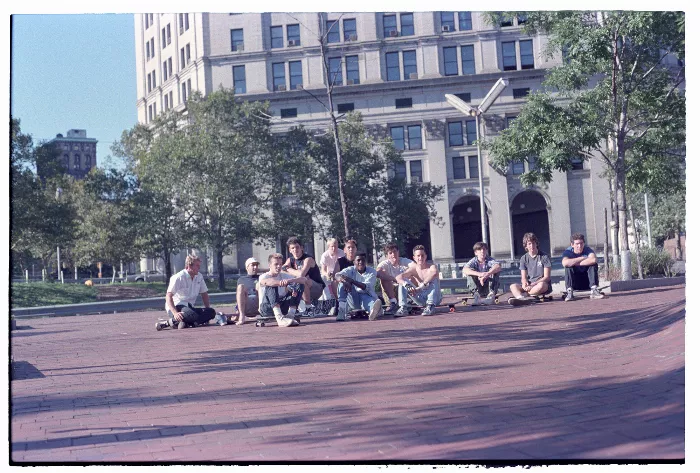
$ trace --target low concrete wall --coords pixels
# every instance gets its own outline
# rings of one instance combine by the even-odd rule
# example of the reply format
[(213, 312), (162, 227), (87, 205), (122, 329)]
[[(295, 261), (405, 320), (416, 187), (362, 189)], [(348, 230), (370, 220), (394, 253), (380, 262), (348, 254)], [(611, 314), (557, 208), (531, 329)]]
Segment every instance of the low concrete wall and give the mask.
[[(11, 315), (16, 318), (31, 317), (54, 316), (85, 315), (99, 313), (108, 313), (129, 312), (137, 310), (141, 310), (164, 309), (165, 297), (156, 297), (152, 298), (133, 299), (118, 301), (111, 301), (64, 305), (11, 309)], [(227, 293), (218, 293), (209, 295), (211, 304), (216, 308), (216, 305), (231, 304), (235, 303), (236, 292), (229, 292)], [(196, 305), (201, 305), (201, 297), (199, 297)]]
[(635, 290), (648, 288), (679, 285), (685, 283), (685, 276), (681, 277), (661, 278), (640, 279), (627, 281), (611, 281), (610, 286), (611, 292)]

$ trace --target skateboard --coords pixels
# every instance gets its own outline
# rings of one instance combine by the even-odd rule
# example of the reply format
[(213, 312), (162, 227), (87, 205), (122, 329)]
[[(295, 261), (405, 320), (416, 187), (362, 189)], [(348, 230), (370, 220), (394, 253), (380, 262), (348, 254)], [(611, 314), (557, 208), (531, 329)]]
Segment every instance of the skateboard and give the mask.
[(327, 300), (321, 300), (311, 301), (314, 306), (313, 310), (308, 309), (302, 313), (301, 312), (301, 317), (313, 318), (318, 317), (324, 317), (334, 315), (337, 311), (337, 306), (338, 302), (337, 299), (329, 299)]
[(551, 293), (542, 295), (528, 297), (524, 299), (519, 299), (511, 296), (508, 300), (508, 304), (512, 306), (521, 306), (528, 305), (533, 303), (537, 303), (548, 302), (553, 301), (554, 297)]
[[(277, 321), (274, 315), (272, 316), (265, 316), (259, 315), (256, 317), (255, 326), (258, 327), (265, 327), (266, 325), (274, 323), (275, 326), (277, 326)], [(295, 312), (294, 318), (300, 326), (301, 324), (301, 314)]]
[[(156, 330), (159, 331), (163, 330), (165, 328), (173, 329), (177, 329), (177, 325), (173, 326), (169, 325), (169, 319), (159, 318), (156, 324)], [(199, 323), (186, 323), (185, 328), (189, 328), (209, 325), (209, 321)]]
[[(472, 294), (468, 296), (463, 298), (461, 302), (462, 305), (470, 305), (469, 301), (474, 299), (474, 294)], [(494, 299), (494, 304), (498, 304), (500, 303), (499, 298), (504, 293), (496, 293)]]

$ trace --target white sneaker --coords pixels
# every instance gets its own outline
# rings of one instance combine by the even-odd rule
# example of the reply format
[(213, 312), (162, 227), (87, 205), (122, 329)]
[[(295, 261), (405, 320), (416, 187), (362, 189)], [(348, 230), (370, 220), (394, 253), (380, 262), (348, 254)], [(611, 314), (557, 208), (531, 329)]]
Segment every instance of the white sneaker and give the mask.
[(481, 301), (481, 305), (493, 305), (494, 303), (494, 296), (490, 295), (489, 296), (485, 298)]
[(276, 319), (279, 327), (289, 327), (295, 324), (296, 321), (292, 318), (287, 318), (283, 316), (275, 316)]
[(381, 302), (378, 300), (376, 300), (373, 305), (371, 310), (369, 314), (369, 320), (375, 320), (381, 315), (382, 309)]
[(481, 298), (479, 293), (477, 291), (474, 295), (474, 299), (471, 305), (473, 306), (477, 306), (480, 305), (481, 301)]

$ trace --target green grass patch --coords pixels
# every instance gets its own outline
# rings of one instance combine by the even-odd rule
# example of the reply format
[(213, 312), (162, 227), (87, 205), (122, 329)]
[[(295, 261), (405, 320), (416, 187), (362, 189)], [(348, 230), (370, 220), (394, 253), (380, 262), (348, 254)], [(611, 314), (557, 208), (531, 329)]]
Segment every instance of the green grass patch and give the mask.
[(93, 302), (97, 301), (98, 290), (94, 287), (90, 287), (80, 284), (38, 283), (12, 283), (11, 288), (11, 308), (33, 307)]

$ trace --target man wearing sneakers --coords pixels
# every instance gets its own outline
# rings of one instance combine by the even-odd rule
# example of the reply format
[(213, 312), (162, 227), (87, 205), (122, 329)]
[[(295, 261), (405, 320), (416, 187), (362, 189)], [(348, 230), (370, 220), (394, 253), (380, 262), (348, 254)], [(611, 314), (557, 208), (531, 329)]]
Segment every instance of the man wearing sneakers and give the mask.
[(282, 267), (283, 256), (278, 253), (273, 253), (268, 257), (269, 271), (259, 276), (259, 297), (260, 301), (259, 312), (263, 317), (270, 317), (274, 315), (279, 327), (286, 327), (299, 325), (296, 315), (296, 310), (301, 299), (307, 279), (306, 277), (295, 277), (281, 271)]
[(258, 290), (257, 286), (259, 278), (258, 271), (259, 265), (259, 261), (252, 257), (246, 260), (245, 265), (247, 274), (239, 278), (237, 282), (236, 300), (239, 315), (236, 325), (243, 325), (246, 320), (246, 316), (253, 317), (257, 314), (259, 305)]
[(412, 260), (399, 256), (398, 244), (391, 243), (384, 246), (384, 253), (388, 257), (377, 266), (377, 277), (379, 278), (381, 286), (388, 300), (389, 306), (385, 312), (388, 315), (393, 315), (398, 308), (396, 291), (393, 285), (397, 284), (396, 276), (406, 271), (411, 264), (415, 264)]
[(291, 255), (282, 267), (282, 271), (294, 277), (305, 279), (302, 297), (305, 303), (307, 311), (313, 312), (314, 307), (312, 301), (317, 301), (321, 296), (325, 287), (325, 283), (321, 275), (320, 269), (312, 256), (304, 252), (300, 239), (296, 237), (290, 237), (287, 241), (288, 250)]
[(366, 310), (369, 314), (369, 320), (375, 320), (381, 315), (382, 311), (381, 302), (375, 292), (375, 285), (377, 277), (376, 271), (372, 268), (366, 266), (366, 256), (363, 252), (355, 255), (354, 266), (345, 268), (335, 275), (340, 284), (338, 289), (339, 303), (338, 313), (336, 317), (337, 321), (345, 321), (349, 310)]
[(597, 257), (594, 250), (585, 245), (585, 236), (580, 233), (576, 233), (571, 236), (571, 246), (564, 251), (562, 257), (562, 264), (565, 270), (565, 278), (566, 290), (565, 301), (570, 301), (574, 299), (573, 290), (586, 290), (590, 289), (590, 299), (600, 299), (604, 297), (602, 293), (598, 290), (598, 268)]
[(500, 263), (488, 255), (488, 245), (484, 242), (477, 242), (473, 247), (475, 255), (466, 265), (463, 270), (463, 277), (471, 277), (475, 287), (473, 306), (482, 305), (490, 305), (494, 303), (495, 296), (500, 286), (499, 274), (501, 270)]
[(439, 281), (439, 273), (436, 265), (428, 263), (424, 246), (418, 245), (413, 248), (413, 257), (415, 264), (410, 266), (407, 271), (397, 276), (396, 279), (399, 286), (399, 303), (401, 307), (396, 311), (395, 316), (407, 316), (410, 312), (410, 307), (407, 301), (409, 297), (419, 304), (425, 306), (422, 315), (428, 316), (434, 314), (435, 310), (435, 306), (440, 304), (442, 297)]
[[(185, 268), (174, 275), (170, 279), (166, 294), (166, 301), (165, 308), (169, 317), (168, 321), (159, 321), (156, 325), (156, 329), (160, 330), (166, 326), (181, 329), (190, 326), (206, 324), (217, 315), (215, 310), (211, 307), (206, 284), (203, 277), (199, 272), (201, 261), (197, 256), (188, 255), (185, 260)], [(199, 295), (201, 295), (205, 308), (195, 308), (194, 305)]]
[(510, 285), (510, 289), (514, 297), (510, 299), (526, 300), (530, 296), (537, 296), (547, 294), (551, 292), (550, 276), (551, 274), (551, 262), (550, 257), (539, 250), (539, 243), (538, 239), (534, 233), (526, 233), (523, 237), (523, 245), (527, 252), (520, 258), (521, 284), (514, 283)]

